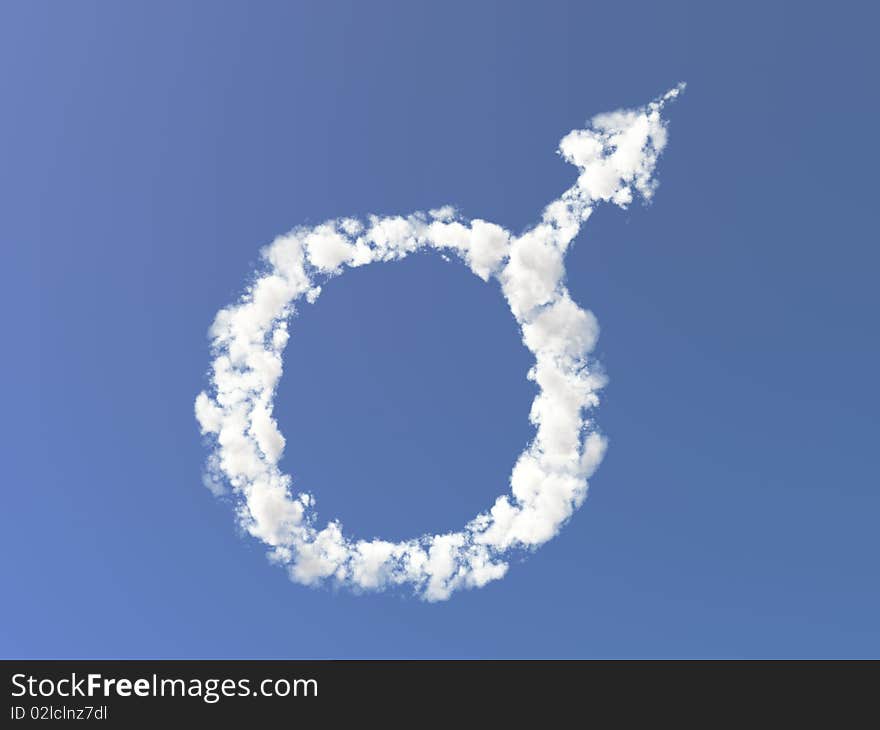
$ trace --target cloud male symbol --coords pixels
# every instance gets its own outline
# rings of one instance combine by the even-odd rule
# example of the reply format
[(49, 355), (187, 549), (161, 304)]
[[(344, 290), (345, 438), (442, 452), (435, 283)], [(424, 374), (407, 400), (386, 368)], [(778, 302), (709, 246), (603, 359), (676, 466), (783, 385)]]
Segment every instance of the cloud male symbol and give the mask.
[[(403, 216), (334, 219), (310, 228), (297, 228), (277, 238), (261, 252), (265, 264), (239, 301), (219, 311), (210, 330), (213, 354), (209, 388), (195, 398), (195, 415), (211, 446), (204, 482), (216, 494), (232, 493), (241, 526), (268, 546), (270, 560), (286, 567), (293, 581), (311, 586), (330, 580), (357, 590), (378, 590), (408, 584), (426, 601), (446, 600), (457, 589), (483, 586), (508, 572), (505, 555), (514, 549), (533, 549), (554, 537), (586, 497), (588, 481), (603, 457), (607, 442), (589, 416), (605, 380), (589, 357), (599, 333), (596, 317), (573, 302), (564, 285), (564, 254), (597, 203), (610, 202), (625, 209), (637, 195), (648, 201), (655, 191), (654, 168), (667, 140), (666, 124), (661, 115), (664, 105), (685, 90), (683, 83), (643, 107), (596, 115), (587, 128), (570, 131), (560, 142), (559, 153), (580, 170), (576, 183), (545, 208), (540, 221), (516, 237), (499, 225), (479, 219), (465, 220), (450, 206)], [(516, 462), (510, 477), (510, 490), (458, 531), (395, 542), (347, 538), (338, 520), (319, 526), (313, 494), (294, 491), (292, 478), (277, 466), (286, 442), (273, 417), (273, 399), (280, 376), (291, 314), (301, 302), (314, 303), (323, 284), (349, 267), (395, 260), (425, 248), (455, 254), (482, 280), (496, 279), (535, 361), (527, 376), (539, 386), (529, 417), (537, 432)]]

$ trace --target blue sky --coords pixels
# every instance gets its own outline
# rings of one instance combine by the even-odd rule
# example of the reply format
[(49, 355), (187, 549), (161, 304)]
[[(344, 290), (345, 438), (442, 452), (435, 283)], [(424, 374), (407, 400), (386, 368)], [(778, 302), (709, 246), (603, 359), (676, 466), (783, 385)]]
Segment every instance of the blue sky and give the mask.
[[(875, 219), (877, 101), (871, 12), (844, 4), (788, 10), (745, 4), (710, 9), (696, 3), (620, 8), (585, 3), (421, 4), (18, 3), (0, 9), (0, 175), (6, 399), (0, 655), (7, 657), (675, 657), (876, 656), (880, 653), (876, 458), (878, 354)], [(597, 417), (611, 444), (584, 506), (557, 538), (512, 565), (505, 579), (432, 605), (399, 593), (362, 595), (295, 585), (266, 560), (262, 545), (237, 531), (230, 504), (215, 500), (200, 482), (205, 450), (191, 411), (211, 357), (206, 332), (215, 312), (241, 292), (264, 244), (292, 227), (342, 215), (405, 213), (449, 203), (518, 232), (575, 179), (575, 170), (553, 153), (561, 136), (596, 113), (644, 103), (684, 79), (689, 90), (669, 111), (671, 140), (658, 169), (660, 187), (651, 205), (598, 209), (567, 256), (567, 284), (576, 301), (596, 314), (603, 330), (596, 351), (611, 378)], [(283, 463), (316, 493), (320, 515), (340, 518), (352, 533), (393, 539), (458, 528), (505, 489), (511, 465), (532, 434), (527, 417), (535, 387), (523, 377), (531, 362), (499, 290), (458, 266), (427, 255), (348, 272), (295, 321), (275, 411), (288, 443)]]

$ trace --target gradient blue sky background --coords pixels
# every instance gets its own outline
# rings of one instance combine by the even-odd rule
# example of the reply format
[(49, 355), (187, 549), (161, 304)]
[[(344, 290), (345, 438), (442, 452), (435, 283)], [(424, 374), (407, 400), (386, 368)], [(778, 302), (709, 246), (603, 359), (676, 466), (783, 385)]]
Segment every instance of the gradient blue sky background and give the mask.
[[(843, 3), (777, 8), (764, 4), (460, 3), (4, 3), (0, 8), (0, 170), (5, 458), (0, 533), (0, 656), (9, 657), (729, 657), (880, 656), (877, 274), (876, 14)], [(210, 359), (206, 331), (216, 311), (240, 293), (264, 243), (297, 224), (348, 214), (408, 212), (447, 203), (519, 231), (574, 180), (575, 170), (553, 154), (560, 137), (595, 113), (644, 103), (682, 79), (690, 86), (670, 111), (672, 139), (659, 168), (660, 189), (652, 206), (598, 210), (568, 256), (568, 284), (577, 302), (597, 313), (603, 331), (597, 350), (611, 377), (598, 418), (612, 443), (586, 503), (560, 536), (512, 568), (504, 580), (435, 605), (392, 594), (359, 596), (292, 585), (255, 541), (237, 534), (229, 505), (214, 499), (199, 481), (205, 450), (191, 411)], [(499, 291), (458, 266), (427, 256), (346, 273), (295, 324), (275, 410), (289, 443), (283, 463), (317, 496), (320, 515), (341, 518), (351, 534), (394, 538), (458, 528), (505, 490), (511, 465), (529, 437), (530, 360)]]

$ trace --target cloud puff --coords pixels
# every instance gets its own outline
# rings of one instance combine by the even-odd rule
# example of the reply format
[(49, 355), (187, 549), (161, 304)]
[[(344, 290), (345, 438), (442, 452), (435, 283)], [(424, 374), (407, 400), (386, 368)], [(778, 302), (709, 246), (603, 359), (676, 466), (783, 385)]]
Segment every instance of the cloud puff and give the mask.
[[(681, 84), (645, 107), (597, 115), (585, 129), (571, 131), (560, 142), (559, 153), (580, 170), (576, 183), (546, 207), (540, 221), (517, 237), (499, 225), (478, 219), (464, 220), (450, 205), (411, 215), (332, 220), (280, 236), (262, 251), (264, 267), (239, 301), (219, 311), (210, 330), (213, 354), (209, 389), (196, 396), (195, 415), (211, 446), (204, 483), (216, 494), (232, 493), (242, 527), (269, 547), (269, 559), (286, 567), (292, 580), (310, 586), (329, 580), (363, 591), (407, 584), (426, 601), (445, 600), (458, 589), (482, 586), (507, 574), (506, 554), (512, 549), (533, 549), (554, 537), (586, 497), (588, 480), (601, 461), (607, 443), (587, 414), (597, 405), (604, 378), (590, 358), (599, 330), (595, 315), (578, 307), (564, 286), (564, 254), (597, 203), (608, 202), (624, 208), (637, 196), (649, 200), (655, 191), (654, 168), (668, 138), (661, 109), (684, 89)], [(323, 282), (348, 268), (398, 259), (421, 249), (456, 255), (482, 280), (497, 279), (535, 362), (528, 375), (539, 387), (529, 415), (536, 435), (512, 468), (510, 491), (457, 532), (423, 536), (407, 541), (359, 540), (346, 536), (337, 520), (320, 527), (312, 494), (294, 492), (291, 478), (277, 467), (286, 443), (272, 415), (273, 396), (282, 371), (282, 353), (289, 339), (288, 323), (295, 306), (316, 301)]]

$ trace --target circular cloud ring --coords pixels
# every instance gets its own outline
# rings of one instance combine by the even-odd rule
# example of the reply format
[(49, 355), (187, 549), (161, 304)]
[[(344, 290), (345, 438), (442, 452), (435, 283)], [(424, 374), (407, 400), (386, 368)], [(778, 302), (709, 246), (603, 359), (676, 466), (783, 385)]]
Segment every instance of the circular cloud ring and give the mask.
[[(667, 135), (659, 111), (682, 90), (681, 86), (642, 108), (597, 116), (588, 129), (571, 131), (560, 143), (560, 153), (581, 170), (577, 183), (545, 208), (540, 222), (519, 236), (483, 219), (462, 220), (450, 206), (408, 216), (370, 217), (365, 223), (348, 217), (289, 232), (262, 250), (265, 266), (239, 301), (219, 312), (212, 327), (211, 391), (199, 393), (195, 405), (197, 419), (213, 447), (205, 478), (207, 486), (220, 495), (232, 489), (241, 526), (270, 547), (269, 559), (286, 566), (293, 581), (313, 585), (329, 579), (357, 590), (374, 590), (408, 583), (426, 600), (443, 600), (457, 589), (483, 586), (507, 573), (506, 555), (510, 550), (537, 547), (553, 537), (586, 497), (588, 479), (601, 460), (607, 442), (587, 416), (605, 380), (589, 356), (599, 332), (595, 317), (572, 300), (564, 284), (564, 253), (597, 202), (608, 201), (625, 208), (637, 193), (648, 200), (656, 187), (651, 176)], [(294, 492), (292, 478), (277, 467), (285, 442), (272, 415), (275, 390), (281, 373), (290, 317), (299, 301), (314, 303), (324, 282), (349, 267), (399, 259), (421, 250), (434, 250), (461, 258), (483, 281), (497, 280), (535, 362), (527, 376), (539, 387), (529, 415), (537, 433), (513, 466), (509, 491), (458, 531), (396, 542), (347, 538), (338, 520), (319, 527), (312, 494)]]

